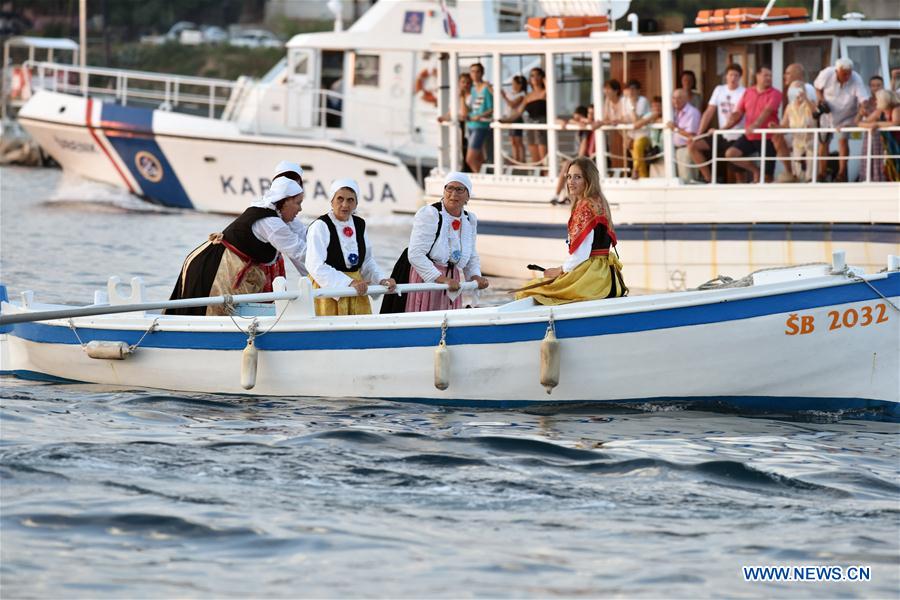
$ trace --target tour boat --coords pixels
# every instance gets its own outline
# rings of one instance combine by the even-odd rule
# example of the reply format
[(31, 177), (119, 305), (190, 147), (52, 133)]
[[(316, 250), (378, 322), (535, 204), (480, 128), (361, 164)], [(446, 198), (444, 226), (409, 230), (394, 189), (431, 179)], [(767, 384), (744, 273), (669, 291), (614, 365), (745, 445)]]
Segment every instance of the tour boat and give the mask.
[(236, 316), (170, 316), (145, 311), (151, 307), (173, 306), (171, 302), (145, 303), (141, 281), (135, 277), (129, 295), (121, 294), (114, 278), (91, 306), (79, 307), (38, 304), (32, 292), (22, 292), (20, 302), (6, 301), (6, 288), (0, 288), (0, 368), (4, 374), (29, 378), (194, 392), (288, 397), (371, 398), (455, 405), (512, 407), (550, 402), (722, 407), (763, 412), (820, 411), (900, 421), (900, 256), (888, 257), (887, 268), (871, 275), (844, 263), (843, 253), (837, 251), (832, 263), (764, 270), (727, 285), (708, 289), (582, 302), (552, 307), (536, 305), (531, 297), (498, 306), (431, 312), (337, 317), (315, 316), (312, 302), (315, 296), (354, 293), (351, 289), (314, 290), (305, 277), (297, 290), (287, 290), (283, 278), (276, 279), (275, 292), (243, 297), (192, 300), (207, 304), (270, 299), (274, 304), (254, 304), (238, 310)]
[[(632, 30), (618, 31), (584, 16), (584, 4), (557, 3), (560, 18), (546, 17), (520, 32), (436, 41), (431, 48), (442, 57), (439, 70), (449, 86), (438, 98), (441, 112), (457, 111), (457, 76), (475, 62), (483, 63), (497, 99), (514, 75), (528, 76), (531, 67), (541, 67), (546, 74), (546, 111), (550, 123), (510, 123), (500, 120), (506, 109), (494, 110), (491, 139), (495, 150), (472, 180), (476, 194), (466, 207), (478, 216), (478, 244), (484, 273), (521, 278), (529, 275), (525, 265), (560, 266), (568, 254), (565, 242), (569, 205), (552, 203), (561, 166), (576, 155), (579, 129), (556, 120), (570, 118), (577, 105), (595, 106), (595, 120), (605, 119), (603, 88), (608, 80), (638, 80), (645, 98), (662, 97), (661, 141), (648, 177), (633, 179), (621, 138), (631, 125), (608, 125), (595, 130), (596, 162), (615, 225), (625, 281), (634, 288), (663, 291), (689, 288), (718, 275), (753, 271), (759, 268), (828, 260), (834, 247), (846, 249), (849, 262), (873, 269), (886, 254), (900, 254), (900, 182), (874, 181), (872, 170), (882, 159), (900, 160), (900, 152), (873, 152), (873, 136), (863, 128), (842, 128), (850, 137), (849, 183), (822, 181), (813, 167), (798, 183), (730, 183), (730, 159), (715, 156), (724, 139), (714, 134), (706, 138), (713, 150), (711, 185), (679, 181), (671, 131), (662, 125), (675, 119), (670, 98), (683, 70), (695, 72), (703, 110), (730, 63), (743, 67), (742, 85), (752, 87), (757, 66), (771, 67), (774, 88), (784, 89), (783, 72), (790, 63), (804, 64), (808, 83), (839, 57), (849, 57), (866, 85), (870, 76), (881, 75), (887, 87), (891, 81), (888, 57), (900, 52), (900, 20), (867, 20), (857, 12), (831, 19), (829, 1), (824, 1), (822, 14), (809, 14), (803, 9), (721, 9), (699, 13), (696, 27), (672, 34), (638, 34), (638, 20), (631, 14)], [(426, 203), (441, 197), (444, 173), (463, 167), (457, 129), (451, 124), (443, 127), (438, 167), (426, 181)], [(546, 132), (546, 156), (538, 162), (512, 160), (509, 133), (514, 130)], [(757, 130), (769, 138), (775, 133), (816, 136), (835, 132), (826, 126), (794, 130)], [(815, 142), (807, 159), (815, 165), (831, 157), (819, 156)], [(837, 141), (831, 139), (830, 153), (837, 153)], [(884, 128), (897, 139), (899, 128)], [(785, 167), (778, 161), (776, 179)]]
[(424, 177), (435, 166), (438, 140), (437, 59), (429, 50), (429, 43), (446, 35), (444, 21), (451, 19), (462, 35), (481, 35), (524, 22), (524, 12), (534, 1), (487, 0), (483, 2), (460, 2), (444, 15), (439, 0), (409, 0), (377, 3), (346, 31), (298, 34), (287, 43), (287, 55), (258, 82), (245, 77), (235, 81), (30, 61), (25, 64), (31, 88), (30, 99), (17, 114), (22, 127), (68, 172), (125, 189), (136, 195), (166, 206), (237, 215), (268, 188), (273, 167), (283, 159), (297, 162), (305, 169), (305, 210), (313, 215), (328, 209), (327, 189), (333, 179), (351, 177), (361, 183), (360, 214), (412, 213), (420, 204)]

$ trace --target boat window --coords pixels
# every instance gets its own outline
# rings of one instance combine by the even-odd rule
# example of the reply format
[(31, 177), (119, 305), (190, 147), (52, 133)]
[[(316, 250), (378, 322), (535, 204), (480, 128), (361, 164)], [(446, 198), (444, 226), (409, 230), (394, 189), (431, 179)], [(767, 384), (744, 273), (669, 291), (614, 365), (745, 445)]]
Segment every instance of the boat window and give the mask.
[(877, 40), (872, 38), (846, 39), (844, 40), (846, 56), (852, 60), (854, 65), (854, 70), (866, 81), (873, 76), (882, 74), (881, 43)]
[(582, 154), (587, 155), (593, 154), (588, 147), (587, 139), (590, 134), (588, 129), (578, 129), (587, 127), (587, 121), (589, 117), (593, 120), (592, 102), (592, 62), (590, 53), (567, 53), (554, 55), (555, 108), (557, 120), (566, 124), (566, 128), (557, 132), (557, 150), (559, 165)]
[(295, 62), (294, 67), (294, 75), (305, 75), (308, 73), (309, 65), (309, 58), (308, 54), (302, 53), (297, 53)]
[(380, 55), (370, 55), (356, 54), (354, 64), (354, 86), (363, 86), (378, 87)]
[(889, 52), (889, 67), (892, 72), (895, 69), (900, 69), (900, 36), (890, 37)]
[(832, 41), (828, 39), (815, 39), (811, 40), (786, 41), (784, 45), (784, 67), (799, 62), (805, 69), (808, 81), (812, 82), (820, 71), (831, 64)]
[[(531, 104), (534, 114), (527, 112), (524, 97), (520, 99), (516, 111), (525, 111), (519, 119), (506, 119), (515, 113), (511, 104), (503, 98), (503, 94), (498, 91), (495, 100), (495, 117), (505, 120), (501, 137), (502, 159), (502, 168), (505, 173), (524, 174), (532, 175), (539, 174), (546, 163), (547, 142), (545, 133), (535, 129), (523, 131), (520, 127), (526, 124), (531, 128), (544, 127), (547, 122), (546, 115), (539, 112), (543, 104), (539, 100)], [(521, 93), (533, 96), (535, 79), (531, 77), (532, 70), (537, 69), (546, 74), (544, 55), (515, 54), (500, 56), (501, 74), (499, 85), (502, 91), (510, 100), (516, 101), (513, 79), (519, 77), (526, 83)], [(546, 99), (543, 106), (546, 111)]]

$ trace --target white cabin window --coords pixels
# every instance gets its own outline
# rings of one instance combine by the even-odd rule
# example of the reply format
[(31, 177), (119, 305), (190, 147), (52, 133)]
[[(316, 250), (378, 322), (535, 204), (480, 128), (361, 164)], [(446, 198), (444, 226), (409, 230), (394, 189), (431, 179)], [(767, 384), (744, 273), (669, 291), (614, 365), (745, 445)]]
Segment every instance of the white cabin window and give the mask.
[(783, 63), (785, 67), (794, 63), (800, 63), (804, 67), (808, 81), (812, 82), (820, 71), (831, 64), (832, 44), (832, 39), (802, 39), (794, 41), (786, 41), (783, 46), (784, 58)]
[(359, 54), (355, 56), (354, 67), (354, 86), (363, 86), (378, 87), (379, 83), (379, 70), (380, 56), (376, 55), (363, 55)]
[[(892, 36), (891, 35), (889, 45), (889, 73), (892, 78), (892, 82), (894, 79), (894, 69), (900, 69), (900, 37)], [(896, 84), (892, 83), (892, 89), (897, 89), (896, 86), (900, 86), (900, 79), (897, 79)]]
[(308, 73), (309, 65), (309, 56), (306, 54), (298, 54), (294, 66), (294, 74), (299, 75), (305, 75)]
[(876, 75), (881, 75), (882, 71), (881, 54), (879, 46), (873, 45), (852, 45), (848, 47), (848, 56), (853, 62), (855, 71), (867, 82), (870, 77)]

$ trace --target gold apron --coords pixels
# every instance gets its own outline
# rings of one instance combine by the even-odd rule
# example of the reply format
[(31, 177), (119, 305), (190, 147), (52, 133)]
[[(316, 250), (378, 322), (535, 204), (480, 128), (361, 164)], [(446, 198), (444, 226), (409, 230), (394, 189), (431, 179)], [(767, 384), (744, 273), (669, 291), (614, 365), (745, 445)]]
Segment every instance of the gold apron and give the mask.
[[(358, 296), (338, 298), (319, 297), (315, 299), (315, 311), (317, 316), (331, 316), (362, 315), (371, 314), (371, 304), (368, 295)], [(359, 270), (354, 272), (346, 272), (345, 274), (356, 281), (362, 280), (362, 276)], [(319, 289), (321, 286), (310, 276), (314, 289)]]
[[(571, 271), (563, 274), (548, 284), (516, 293), (516, 300), (531, 296), (540, 305), (558, 305), (573, 302), (624, 296), (627, 290), (621, 275), (622, 265), (614, 255), (599, 255), (590, 257)], [(538, 283), (543, 279), (539, 278), (531, 281), (525, 286)]]

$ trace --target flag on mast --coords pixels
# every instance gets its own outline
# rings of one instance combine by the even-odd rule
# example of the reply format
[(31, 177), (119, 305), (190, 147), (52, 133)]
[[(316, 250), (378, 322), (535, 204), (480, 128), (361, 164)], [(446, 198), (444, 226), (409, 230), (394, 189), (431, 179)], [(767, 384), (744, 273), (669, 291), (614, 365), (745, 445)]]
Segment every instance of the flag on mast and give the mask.
[(445, 33), (452, 38), (457, 38), (457, 27), (446, 5), (446, 0), (440, 0), (440, 3), (443, 16), (443, 25)]

